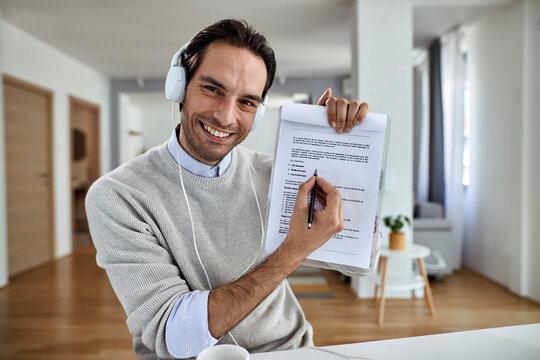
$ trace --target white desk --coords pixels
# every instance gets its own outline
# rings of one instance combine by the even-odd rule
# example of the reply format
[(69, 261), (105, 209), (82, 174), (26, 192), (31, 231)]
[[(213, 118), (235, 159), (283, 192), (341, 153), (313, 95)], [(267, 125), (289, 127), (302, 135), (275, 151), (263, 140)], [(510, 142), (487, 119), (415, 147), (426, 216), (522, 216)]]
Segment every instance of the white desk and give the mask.
[[(456, 360), (460, 359), (483, 360), (507, 360), (511, 359), (522, 360), (540, 360), (540, 323), (535, 324), (450, 333), (407, 338), (350, 344), (325, 347), (327, 349), (351, 356), (361, 356), (376, 360), (394, 360), (398, 359), (425, 360)], [(250, 360), (339, 360), (337, 356), (317, 350), (305, 349), (287, 351), (251, 354)]]

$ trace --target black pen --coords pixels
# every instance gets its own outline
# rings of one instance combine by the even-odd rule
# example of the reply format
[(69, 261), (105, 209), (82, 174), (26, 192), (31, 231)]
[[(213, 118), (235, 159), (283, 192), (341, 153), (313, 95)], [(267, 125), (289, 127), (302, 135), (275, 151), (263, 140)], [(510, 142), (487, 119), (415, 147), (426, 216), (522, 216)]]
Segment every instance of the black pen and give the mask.
[[(316, 181), (311, 191), (311, 197), (309, 206), (308, 221), (308, 229), (310, 229), (313, 221), (313, 216), (315, 201), (316, 187), (317, 189)], [(315, 178), (317, 175), (317, 169), (315, 169), (314, 174)]]

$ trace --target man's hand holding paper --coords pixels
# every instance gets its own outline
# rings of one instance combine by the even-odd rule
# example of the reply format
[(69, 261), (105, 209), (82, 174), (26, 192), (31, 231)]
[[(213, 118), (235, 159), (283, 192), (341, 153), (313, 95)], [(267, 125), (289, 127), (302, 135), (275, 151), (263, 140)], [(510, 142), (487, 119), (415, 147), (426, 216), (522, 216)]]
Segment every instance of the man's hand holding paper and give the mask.
[(369, 105), (365, 102), (360, 103), (357, 99), (350, 102), (343, 98), (339, 99), (331, 96), (332, 92), (331, 88), (328, 88), (319, 99), (317, 104), (326, 106), (328, 115), (328, 123), (331, 128), (335, 128), (337, 133), (350, 133), (354, 127), (362, 122), (369, 112)]

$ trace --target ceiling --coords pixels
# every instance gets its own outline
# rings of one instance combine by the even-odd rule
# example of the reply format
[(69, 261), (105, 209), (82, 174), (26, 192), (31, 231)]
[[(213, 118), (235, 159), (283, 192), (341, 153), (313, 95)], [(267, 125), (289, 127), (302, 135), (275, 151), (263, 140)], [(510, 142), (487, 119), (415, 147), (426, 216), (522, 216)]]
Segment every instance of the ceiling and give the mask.
[(414, 47), (428, 47), (431, 42), (446, 32), (459, 25), (467, 25), (479, 20), (488, 15), (502, 5), (492, 5), (488, 6), (484, 5), (478, 6), (417, 6), (413, 8), (413, 29)]
[[(147, 77), (165, 77), (173, 53), (203, 27), (219, 19), (229, 17), (245, 19), (259, 31), (265, 34), (275, 51), (278, 64), (278, 76), (342, 75), (350, 72), (351, 10), (352, 0), (201, 0), (197, 1), (177, 0), (117, 0), (113, 1), (97, 0), (0, 0), (2, 19), (29, 33), (65, 53), (111, 77), (118, 78)], [(414, 36), (415, 46), (425, 45), (432, 39), (460, 23), (473, 21), (485, 14), (489, 6), (430, 7), (418, 6), (414, 10)]]

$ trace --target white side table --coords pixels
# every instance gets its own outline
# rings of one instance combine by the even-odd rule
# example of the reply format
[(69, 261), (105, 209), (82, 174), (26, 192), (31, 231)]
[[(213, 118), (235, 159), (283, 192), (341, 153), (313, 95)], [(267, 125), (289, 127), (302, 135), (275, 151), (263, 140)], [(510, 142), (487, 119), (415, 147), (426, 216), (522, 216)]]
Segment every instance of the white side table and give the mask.
[[(382, 269), (382, 274), (377, 280), (374, 296), (374, 300), (380, 300), (378, 312), (378, 324), (383, 325), (385, 302), (385, 290), (414, 290), (424, 287), (424, 294), (430, 315), (433, 316), (435, 311), (428, 279), (424, 263), (424, 258), (430, 255), (430, 248), (420, 245), (414, 244), (403, 251), (392, 250), (385, 248), (381, 248), (380, 260), (378, 266), (378, 274), (380, 274)], [(387, 274), (388, 260), (391, 258), (417, 259), (421, 276), (415, 274), (411, 277), (396, 276), (391, 279), (387, 286)], [(380, 286), (380, 299), (377, 298)]]

